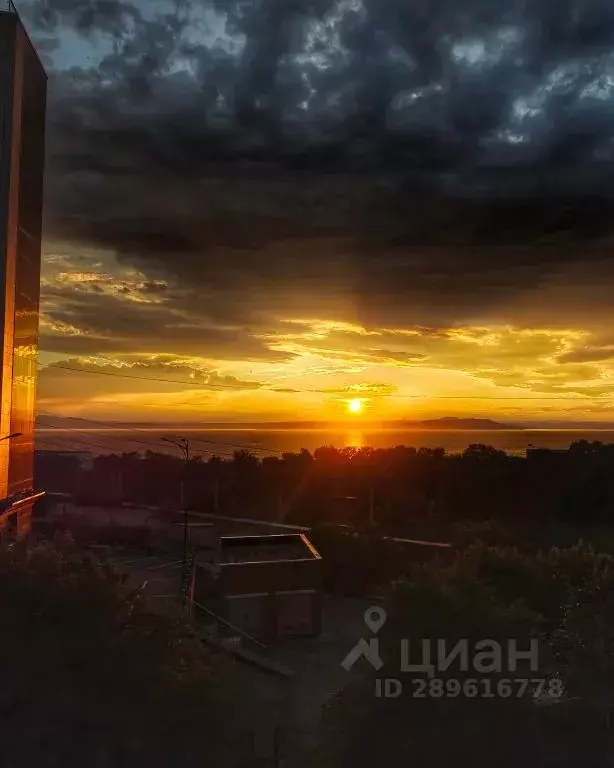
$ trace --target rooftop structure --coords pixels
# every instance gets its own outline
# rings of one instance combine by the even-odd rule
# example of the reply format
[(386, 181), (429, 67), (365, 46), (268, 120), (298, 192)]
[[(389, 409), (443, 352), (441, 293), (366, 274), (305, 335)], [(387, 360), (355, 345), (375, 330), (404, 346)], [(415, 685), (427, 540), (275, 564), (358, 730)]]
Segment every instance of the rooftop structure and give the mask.
[(221, 537), (212, 561), (197, 561), (195, 594), (197, 602), (210, 604), (217, 613), (242, 631), (257, 639), (270, 643), (287, 636), (317, 636), (321, 629), (322, 599), (322, 558), (305, 534), (263, 535)]
[(304, 534), (273, 534), (271, 535), (257, 535), (220, 537), (220, 558), (222, 564), (248, 564), (287, 561), (297, 561), (319, 559), (319, 555)]

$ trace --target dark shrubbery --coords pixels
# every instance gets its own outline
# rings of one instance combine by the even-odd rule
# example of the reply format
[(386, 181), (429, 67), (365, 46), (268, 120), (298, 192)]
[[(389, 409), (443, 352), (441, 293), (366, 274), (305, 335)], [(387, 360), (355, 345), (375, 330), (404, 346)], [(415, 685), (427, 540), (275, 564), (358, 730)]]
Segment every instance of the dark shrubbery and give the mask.
[(390, 533), (406, 536), (435, 519), (484, 521), (493, 518), (541, 522), (606, 523), (614, 516), (614, 447), (580, 440), (566, 452), (541, 455), (534, 460), (509, 455), (485, 445), (472, 445), (460, 455), (448, 455), (441, 449), (398, 447), (387, 449), (322, 447), (312, 454), (305, 451), (260, 459), (245, 451), (237, 451), (232, 459), (213, 458), (206, 462), (197, 456), (187, 466), (177, 457), (155, 453), (100, 456), (95, 459), (93, 471), (87, 472), (69, 464), (60, 472), (40, 458), (37, 469), (40, 485), (73, 494), (80, 505), (113, 506), (123, 501), (144, 505), (178, 507), (181, 476), (185, 482), (185, 499), (192, 509), (308, 525), (323, 523), (347, 524), (363, 528), (376, 523)]
[(62, 768), (75, 765), (111, 767), (145, 765), (157, 767), (217, 765), (234, 766), (230, 727), (234, 720), (232, 671), (226, 661), (199, 647), (183, 626), (146, 610), (136, 594), (127, 593), (119, 577), (91, 557), (80, 555), (70, 541), (60, 536), (54, 544), (43, 544), (27, 550), (20, 545), (0, 550), (0, 614), (3, 618), (0, 636), (0, 736), (2, 765), (23, 768)]
[[(333, 767), (383, 765), (459, 765), (542, 768), (546, 766), (606, 766), (614, 744), (614, 736), (609, 727), (614, 698), (614, 558), (585, 546), (526, 555), (515, 549), (475, 545), (448, 566), (428, 564), (415, 567), (408, 578), (397, 583), (390, 593), (387, 624), (378, 637), (385, 667), (376, 673), (366, 663), (330, 703), (325, 716), (327, 738), (313, 765)], [(538, 641), (539, 670), (530, 670), (526, 661), (512, 674), (504, 651), (502, 670), (488, 675), (493, 689), (500, 683), (504, 696), (413, 697), (412, 675), (400, 670), (399, 646), (404, 637), (416, 651), (423, 639), (446, 639), (448, 649), (466, 638), (471, 649), (479, 639), (497, 640), (505, 650), (508, 639), (516, 640), (520, 649), (527, 650), (531, 637)], [(561, 683), (565, 694), (549, 704), (537, 704), (530, 694), (518, 699), (516, 679), (550, 679)], [(400, 678), (405, 684), (403, 695), (393, 699), (375, 698), (374, 678)], [(486, 677), (472, 669), (462, 673), (454, 666), (433, 673), (445, 681)], [(412, 660), (419, 662), (422, 657), (418, 651)]]

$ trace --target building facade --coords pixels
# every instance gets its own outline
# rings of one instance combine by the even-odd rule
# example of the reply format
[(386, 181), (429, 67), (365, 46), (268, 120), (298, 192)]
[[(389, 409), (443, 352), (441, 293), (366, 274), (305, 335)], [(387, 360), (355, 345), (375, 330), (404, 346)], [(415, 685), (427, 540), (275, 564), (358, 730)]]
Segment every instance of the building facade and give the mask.
[(41, 62), (12, 4), (0, 0), (0, 322), (1, 326), (0, 413), (0, 527), (14, 526), (21, 535), (29, 530), (34, 492), (34, 447), (41, 253), (47, 78)]
[(249, 636), (265, 643), (272, 643), (285, 637), (317, 637), (321, 632), (323, 580), (322, 558), (305, 534), (270, 534), (268, 535), (226, 536), (220, 537), (217, 549), (207, 563), (204, 557), (196, 559), (195, 595), (197, 603), (211, 606), (216, 614)]

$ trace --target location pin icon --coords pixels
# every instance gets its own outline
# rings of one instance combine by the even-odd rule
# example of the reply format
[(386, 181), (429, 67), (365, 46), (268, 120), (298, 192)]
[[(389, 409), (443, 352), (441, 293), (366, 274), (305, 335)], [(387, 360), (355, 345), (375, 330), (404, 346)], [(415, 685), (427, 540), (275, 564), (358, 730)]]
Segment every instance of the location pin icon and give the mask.
[(386, 621), (387, 617), (386, 611), (378, 606), (374, 606), (367, 609), (364, 615), (364, 619), (367, 626), (373, 633), (377, 633), (382, 627)]

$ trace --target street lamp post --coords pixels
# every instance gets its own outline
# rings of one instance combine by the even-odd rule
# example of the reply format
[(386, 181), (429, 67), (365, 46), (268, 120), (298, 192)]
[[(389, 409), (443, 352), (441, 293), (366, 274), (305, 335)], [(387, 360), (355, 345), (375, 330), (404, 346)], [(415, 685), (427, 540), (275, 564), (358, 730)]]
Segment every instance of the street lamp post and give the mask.
[(188, 537), (188, 513), (185, 495), (185, 476), (190, 457), (190, 444), (188, 439), (184, 438), (179, 438), (175, 439), (163, 437), (162, 440), (177, 447), (182, 451), (184, 459), (184, 465), (180, 481), (180, 507), (183, 512), (184, 535), (183, 540), (183, 570), (185, 570), (187, 563)]
[(23, 433), (19, 432), (17, 432), (1, 437), (0, 436), (0, 441), (3, 441), (23, 436)]

